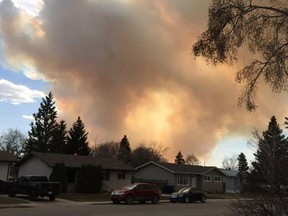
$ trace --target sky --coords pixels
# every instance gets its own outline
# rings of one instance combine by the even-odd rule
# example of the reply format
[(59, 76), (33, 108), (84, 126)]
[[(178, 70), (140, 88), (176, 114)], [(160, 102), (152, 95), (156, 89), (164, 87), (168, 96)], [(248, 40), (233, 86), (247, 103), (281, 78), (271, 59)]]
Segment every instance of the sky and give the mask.
[(0, 132), (5, 132), (9, 128), (17, 128), (26, 134), (30, 127), (32, 114), (37, 112), (41, 99), (51, 91), (56, 102), (59, 121), (65, 120), (69, 129), (79, 115), (84, 123), (89, 134), (90, 145), (108, 141), (120, 141), (126, 134), (132, 148), (143, 142), (156, 142), (168, 148), (165, 157), (172, 163), (180, 150), (183, 155), (194, 154), (199, 158), (202, 164), (221, 167), (224, 158), (245, 153), (249, 163), (253, 158), (254, 148), (247, 144), (252, 137), (251, 131), (256, 128), (260, 131), (266, 130), (270, 119), (274, 114), (283, 129), (284, 118), (287, 114), (287, 93), (274, 95), (266, 85), (260, 84), (256, 100), (258, 107), (255, 112), (249, 112), (236, 106), (243, 85), (235, 82), (235, 73), (254, 57), (245, 49), (239, 50), (239, 60), (235, 65), (208, 66), (202, 58), (194, 58), (191, 48), (207, 25), (209, 0), (60, 0), (13, 0), (0, 0)]

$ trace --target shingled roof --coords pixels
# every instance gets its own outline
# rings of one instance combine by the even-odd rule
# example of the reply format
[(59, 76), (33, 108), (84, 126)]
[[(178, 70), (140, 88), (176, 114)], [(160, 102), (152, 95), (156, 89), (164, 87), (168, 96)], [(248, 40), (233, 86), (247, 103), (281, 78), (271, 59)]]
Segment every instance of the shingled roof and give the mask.
[(8, 152), (4, 151), (0, 151), (0, 161), (3, 162), (16, 162), (17, 160), (17, 158), (15, 156)]
[(24, 163), (25, 161), (34, 156), (38, 158), (46, 164), (51, 167), (52, 167), (57, 163), (65, 163), (65, 166), (71, 168), (79, 168), (83, 165), (99, 165), (103, 168), (101, 169), (110, 170), (135, 171), (133, 170), (135, 169), (128, 165), (117, 159), (111, 158), (103, 158), (87, 156), (79, 155), (69, 155), (65, 154), (49, 153), (36, 152), (32, 152), (26, 157), (20, 161), (20, 164)]
[(151, 164), (153, 164), (166, 170), (172, 173), (189, 174), (197, 174), (202, 175), (209, 172), (214, 169), (217, 169), (217, 167), (211, 166), (203, 166), (191, 165), (181, 164), (165, 163), (155, 162), (151, 161), (143, 165), (136, 168), (137, 170), (142, 168)]

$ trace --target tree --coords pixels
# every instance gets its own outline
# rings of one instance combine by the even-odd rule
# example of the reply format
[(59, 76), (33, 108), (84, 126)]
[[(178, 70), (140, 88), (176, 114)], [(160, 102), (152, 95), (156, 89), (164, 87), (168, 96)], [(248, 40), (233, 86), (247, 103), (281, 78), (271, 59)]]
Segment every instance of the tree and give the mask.
[(66, 194), (68, 183), (67, 171), (64, 163), (56, 163), (53, 168), (52, 172), (49, 178), (49, 181), (56, 182), (60, 182), (61, 186), (61, 191)]
[(163, 151), (165, 151), (165, 147), (163, 150), (162, 146), (158, 145), (155, 143), (154, 143), (151, 145), (150, 146), (144, 143), (140, 143), (132, 152), (132, 159), (130, 163), (132, 167), (137, 167), (150, 161), (161, 162), (167, 161), (166, 160), (163, 156)]
[(118, 150), (119, 152), (120, 144), (118, 142), (110, 141), (112, 142), (107, 142), (99, 144), (100, 145), (95, 145), (91, 150), (91, 154), (96, 157), (113, 158), (117, 158)]
[(263, 77), (266, 83), (277, 93), (287, 89), (288, 73), (288, 39), (287, 35), (288, 27), (288, 8), (286, 0), (257, 1), (255, 0), (244, 1), (240, 0), (213, 0), (208, 11), (209, 18), (207, 31), (203, 32), (198, 40), (193, 46), (193, 52), (196, 57), (203, 56), (208, 62), (212, 62), (213, 64), (232, 63), (237, 60), (237, 53), (240, 47), (246, 46), (251, 53), (256, 57), (241, 70), (237, 72), (236, 79), (239, 83), (245, 83), (245, 87), (239, 99), (239, 106), (245, 105), (249, 111), (255, 110), (257, 106), (255, 102), (256, 92), (260, 78)]
[(18, 158), (20, 157), (24, 150), (25, 146), (26, 138), (24, 134), (22, 133), (17, 129), (8, 129), (8, 131), (3, 133), (2, 134), (0, 137), (0, 150), (9, 152)]
[(186, 158), (185, 163), (191, 165), (200, 165), (200, 162), (198, 158), (193, 154), (188, 154)]
[(175, 158), (175, 164), (185, 164), (185, 161), (181, 152), (182, 151), (179, 151)]
[(88, 132), (85, 131), (85, 126), (83, 122), (79, 116), (75, 123), (74, 121), (72, 128), (71, 128), (68, 133), (67, 144), (67, 153), (70, 154), (85, 155), (89, 155), (91, 150), (88, 143), (87, 138), (88, 140)]
[(255, 160), (252, 164), (254, 168), (253, 173), (255, 176), (259, 175), (261, 180), (264, 185), (269, 185), (270, 191), (272, 193), (278, 193), (284, 188), (288, 189), (288, 153), (288, 143), (280, 128), (275, 116), (273, 116), (270, 121), (267, 130), (263, 132), (261, 137), (256, 131), (254, 134), (257, 139), (257, 152), (253, 155), (255, 155)]
[(243, 191), (243, 186), (246, 181), (246, 180), (248, 173), (249, 168), (248, 165), (247, 160), (245, 154), (241, 152), (238, 156), (237, 161), (238, 159), (238, 168), (240, 180), (240, 184), (242, 188)]
[(77, 174), (77, 192), (84, 193), (98, 193), (101, 191), (102, 185), (102, 170), (101, 166), (89, 165), (82, 165), (82, 167), (81, 168)]
[(56, 129), (53, 138), (53, 140), (50, 151), (56, 153), (60, 153), (62, 154), (67, 152), (67, 133), (68, 133), (66, 128), (66, 124), (64, 120), (63, 120), (59, 122), (61, 123), (56, 123)]
[(222, 162), (222, 166), (224, 169), (233, 170), (237, 170), (237, 155), (234, 154), (232, 157), (227, 157), (226, 155)]
[(33, 114), (34, 120), (34, 122), (31, 122), (30, 127), (31, 125), (31, 131), (28, 132), (28, 139), (26, 143), (26, 150), (25, 148), (26, 153), (28, 153), (32, 151), (45, 152), (51, 152), (53, 145), (54, 136), (55, 132), (57, 129), (56, 118), (57, 120), (57, 113), (52, 93), (51, 92), (44, 98), (42, 98), (42, 102), (40, 103), (40, 107), (38, 110), (38, 112)]
[(129, 141), (126, 135), (125, 134), (120, 143), (120, 145), (118, 153), (117, 158), (125, 163), (129, 164), (131, 160), (131, 150)]

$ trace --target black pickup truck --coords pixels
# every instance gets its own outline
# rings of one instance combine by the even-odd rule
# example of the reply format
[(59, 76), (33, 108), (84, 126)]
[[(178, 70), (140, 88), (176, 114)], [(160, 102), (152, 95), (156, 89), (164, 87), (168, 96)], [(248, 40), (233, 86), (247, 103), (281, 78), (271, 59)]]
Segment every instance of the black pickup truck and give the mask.
[(16, 196), (16, 194), (23, 194), (28, 195), (31, 200), (33, 200), (40, 196), (40, 197), (44, 197), (47, 196), (52, 201), (54, 201), (57, 195), (59, 195), (61, 191), (60, 184), (61, 183), (55, 182), (49, 182), (47, 177), (43, 176), (27, 175), (28, 176), (23, 176), (18, 179), (17, 181), (13, 182), (10, 183), (9, 188), (9, 196), (12, 197)]

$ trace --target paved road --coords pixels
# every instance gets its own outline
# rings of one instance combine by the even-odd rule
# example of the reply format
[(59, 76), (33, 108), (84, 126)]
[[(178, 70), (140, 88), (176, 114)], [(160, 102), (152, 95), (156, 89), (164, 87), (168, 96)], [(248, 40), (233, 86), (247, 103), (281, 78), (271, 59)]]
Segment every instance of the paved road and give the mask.
[(174, 204), (167, 202), (162, 202), (156, 205), (148, 203), (144, 204), (136, 204), (131, 205), (119, 204), (113, 204), (109, 202), (97, 203), (89, 203), (73, 202), (57, 199), (54, 203), (47, 200), (37, 201), (26, 204), (19, 205), (8, 208), (0, 205), (0, 215), (7, 216), (78, 216), (113, 216), (111, 215), (124, 216), (128, 215), (139, 216), (187, 216), (222, 216), (227, 208), (228, 200), (208, 200), (205, 204), (199, 203), (189, 203), (191, 204), (179, 203)]

